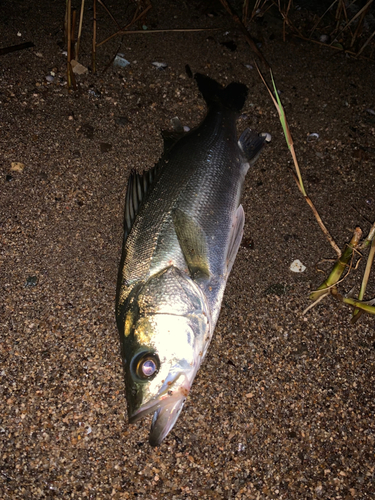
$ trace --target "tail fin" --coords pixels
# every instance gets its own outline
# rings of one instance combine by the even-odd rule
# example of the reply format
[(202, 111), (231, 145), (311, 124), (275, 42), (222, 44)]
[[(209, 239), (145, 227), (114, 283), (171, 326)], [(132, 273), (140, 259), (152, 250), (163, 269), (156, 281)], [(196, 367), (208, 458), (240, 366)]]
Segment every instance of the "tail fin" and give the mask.
[(226, 88), (222, 87), (219, 83), (207, 76), (197, 73), (195, 77), (200, 91), (208, 105), (219, 104), (236, 112), (240, 112), (245, 102), (248, 91), (247, 87), (243, 84), (235, 82), (230, 83)]

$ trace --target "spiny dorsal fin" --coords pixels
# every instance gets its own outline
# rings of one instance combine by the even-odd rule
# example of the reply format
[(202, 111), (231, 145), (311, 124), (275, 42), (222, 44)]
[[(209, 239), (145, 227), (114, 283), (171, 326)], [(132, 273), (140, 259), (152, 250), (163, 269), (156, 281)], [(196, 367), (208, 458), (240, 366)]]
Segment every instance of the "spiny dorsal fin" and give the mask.
[(153, 182), (159, 169), (157, 164), (156, 166), (149, 170), (139, 174), (134, 170), (131, 171), (128, 181), (125, 203), (124, 239), (125, 241), (129, 234), (142, 202), (145, 196)]

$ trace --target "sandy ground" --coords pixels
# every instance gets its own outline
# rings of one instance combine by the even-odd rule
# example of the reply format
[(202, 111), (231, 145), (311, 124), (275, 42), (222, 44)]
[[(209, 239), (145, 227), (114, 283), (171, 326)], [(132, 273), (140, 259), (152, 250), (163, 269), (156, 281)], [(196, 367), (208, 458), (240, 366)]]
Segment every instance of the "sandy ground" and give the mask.
[[(375, 346), (374, 317), (364, 316), (352, 327), (349, 310), (330, 297), (305, 315), (309, 292), (320, 284), (324, 275), (316, 271), (319, 260), (336, 258), (297, 188), (290, 169), (291, 160), (274, 107), (255, 70), (245, 66), (253, 63), (253, 54), (221, 7), (197, 2), (158, 3), (144, 21), (148, 28), (196, 27), (219, 28), (211, 32), (134, 35), (124, 38), (120, 50), (132, 64), (124, 69), (111, 67), (103, 73), (122, 40), (117, 36), (98, 50), (98, 73), (79, 77), (79, 91), (66, 92), (66, 59), (60, 46), (65, 2), (1, 1), (0, 31), (2, 47), (31, 40), (36, 47), (0, 57), (0, 235), (1, 239), (0, 268), (0, 499), (89, 498), (196, 499), (374, 499), (375, 483)], [(154, 165), (163, 149), (160, 131), (170, 127), (170, 119), (177, 115), (186, 126), (195, 127), (205, 115), (205, 104), (185, 70), (185, 64), (226, 84), (234, 80), (246, 83), (250, 90), (238, 132), (249, 126), (272, 134), (272, 142), (247, 176), (243, 202), (246, 215), (245, 236), (227, 287), (214, 339), (179, 420), (163, 444), (154, 450), (147, 444), (150, 418), (130, 427), (127, 422), (123, 375), (114, 311), (117, 272), (121, 249), (124, 199), (127, 178), (132, 167), (140, 171)], [(281, 21), (271, 19), (252, 28), (273, 70), (290, 123), (307, 190), (339, 246), (343, 247), (358, 224), (366, 234), (375, 218), (375, 125), (374, 110), (374, 62), (355, 60), (331, 50), (290, 37), (283, 43)], [(87, 8), (80, 61), (89, 67), (92, 12)], [(98, 8), (98, 40), (102, 40), (117, 29), (102, 8)], [(358, 293), (359, 274), (351, 274), (339, 288), (345, 294), (355, 285)], [(295, 258), (306, 266), (306, 272), (295, 275), (288, 268)], [(120, 20), (124, 5), (118, 2), (111, 7)], [(11, 171), (12, 162), (23, 162), (23, 172)], [(160, 72), (151, 63), (166, 62), (169, 68)], [(366, 298), (374, 297), (375, 286), (372, 278)], [(235, 52), (220, 43), (230, 41), (237, 45)], [(56, 76), (52, 84), (45, 79), (52, 70)], [(311, 133), (319, 134), (319, 140), (307, 141)]]

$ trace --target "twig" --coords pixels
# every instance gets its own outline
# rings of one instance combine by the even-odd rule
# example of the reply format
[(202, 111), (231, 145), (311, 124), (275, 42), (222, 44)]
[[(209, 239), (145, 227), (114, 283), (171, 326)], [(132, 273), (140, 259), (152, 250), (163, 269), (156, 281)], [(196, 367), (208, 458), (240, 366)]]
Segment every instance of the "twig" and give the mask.
[[(312, 42), (325, 47), (327, 48), (331, 48), (346, 54), (352, 55), (353, 57), (357, 57), (360, 55), (359, 54), (353, 51), (348, 50), (342, 47), (336, 46), (331, 44), (329, 45), (323, 42), (316, 40), (308, 38), (300, 34), (294, 34), (294, 37), (295, 36), (302, 39), (306, 41)], [(372, 61), (374, 60), (370, 58), (365, 56), (362, 56), (363, 59)]]
[(365, 48), (375, 35), (375, 29), (374, 31), (363, 45), (356, 55), (357, 57), (360, 56), (360, 55)]
[(237, 23), (244, 35), (246, 40), (253, 51), (265, 64), (269, 69), (271, 67), (270, 66), (263, 55), (258, 48), (244, 25), (241, 21), (239, 17), (234, 12), (231, 8), (226, 0), (220, 0), (221, 3), (227, 11), (231, 16), (233, 20)]
[(107, 38), (96, 45), (97, 48), (102, 45), (108, 41), (115, 36), (119, 35), (146, 34), (160, 33), (177, 32), (189, 32), (212, 31), (217, 31), (222, 29), (220, 28), (197, 28), (195, 29), (165, 29), (143, 30), (122, 30), (115, 33), (111, 35)]
[(329, 11), (334, 5), (338, 0), (334, 0), (332, 4), (328, 7), (324, 13), (318, 20), (313, 27), (310, 33), (309, 37), (310, 39), (312, 35), (315, 30), (323, 18)]
[[(336, 36), (336, 38), (340, 36), (357, 18), (358, 17), (366, 10), (373, 1), (374, 0), (368, 0), (368, 1), (362, 9), (358, 12), (357, 13), (353, 18), (348, 21), (346, 25), (342, 28)], [(343, 8), (346, 14), (345, 5)]]
[(34, 43), (30, 42), (26, 42), (24, 43), (15, 45), (2, 48), (0, 48), (0, 56), (3, 55), (13, 52), (26, 49), (26, 48), (30, 48), (35, 46)]
[[(129, 33), (135, 33), (133, 32), (127, 31), (127, 29), (141, 19), (152, 7), (151, 3), (149, 3), (149, 4), (138, 16), (137, 14), (136, 16), (137, 10), (133, 18), (129, 24), (123, 27), (118, 31), (114, 33), (101, 42), (96, 45), (98, 47), (102, 45), (114, 37), (118, 35), (121, 35)], [(138, 31), (141, 33), (145, 33), (150, 32), (147, 30), (143, 30), (145, 31)], [(153, 30), (156, 31), (160, 31), (158, 30)], [(159, 30), (162, 31), (166, 31), (164, 30)], [(149, 31), (152, 32), (152, 30)]]
[(304, 315), (311, 309), (314, 307), (327, 296), (331, 293), (327, 289), (326, 293), (325, 293), (321, 295), (311, 304), (306, 308), (305, 309), (302, 313)]
[(112, 20), (117, 26), (120, 31), (122, 29), (120, 25), (117, 21), (113, 16), (109, 10), (106, 6), (102, 1), (103, 0), (97, 0), (99, 3), (105, 10)]

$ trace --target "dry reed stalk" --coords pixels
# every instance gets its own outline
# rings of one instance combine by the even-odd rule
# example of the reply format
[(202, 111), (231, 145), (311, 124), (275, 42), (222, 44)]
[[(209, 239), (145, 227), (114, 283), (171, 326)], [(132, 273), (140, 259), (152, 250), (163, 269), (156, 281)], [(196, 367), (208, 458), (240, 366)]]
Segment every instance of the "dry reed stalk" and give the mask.
[(93, 32), (92, 53), (92, 69), (94, 74), (96, 71), (96, 46), (97, 48), (96, 39), (97, 19), (96, 20), (97, 10), (97, 0), (93, 0)]
[(71, 21), (71, 0), (67, 0), (66, 9), (66, 19), (67, 41), (67, 83), (68, 91), (70, 88), (72, 83), (71, 76)]
[[(129, 23), (118, 31), (114, 33), (96, 45), (96, 47), (98, 47), (102, 45), (114, 37), (118, 35), (121, 35), (129, 33), (128, 28), (137, 22), (145, 16), (146, 14), (152, 7), (151, 3), (148, 0), (148, 4), (146, 8), (139, 14), (138, 13), (138, 8), (136, 11), (130, 23)], [(143, 31), (146, 33), (151, 31), (156, 32), (159, 30), (147, 30), (148, 31)], [(138, 33), (138, 32), (142, 33), (144, 32), (142, 31), (134, 31), (131, 33)], [(160, 30), (161, 31), (167, 31), (165, 30)], [(116, 24), (118, 24), (117, 21)]]
[(325, 294), (337, 286), (338, 283), (344, 280), (341, 277), (347, 267), (348, 269), (348, 274), (352, 268), (352, 263), (348, 266), (348, 262), (353, 260), (354, 251), (358, 248), (362, 235), (361, 228), (357, 227), (354, 232), (350, 243), (346, 245), (338, 260), (335, 264), (328, 278), (314, 291), (310, 295), (311, 300), (316, 300), (323, 294)]
[(279, 115), (279, 118), (283, 128), (286, 141), (292, 156), (296, 172), (295, 179), (298, 187), (301, 193), (312, 210), (317, 221), (321, 229), (339, 258), (341, 255), (341, 251), (333, 239), (321, 218), (312, 201), (307, 194), (304, 188), (303, 182), (296, 155), (293, 141), (286, 118), (273, 78), (271, 70), (271, 76), (274, 88), (276, 99), (273, 95), (257, 65), (256, 66), (260, 76), (270, 95)]
[(263, 62), (269, 69), (270, 66), (263, 55), (260, 51), (251, 37), (249, 33), (246, 28), (237, 15), (232, 9), (226, 0), (220, 0), (221, 3), (227, 11), (231, 16), (234, 21), (240, 28), (247, 42), (253, 51)]
[(167, 33), (176, 32), (180, 32), (182, 33), (187, 32), (187, 33), (191, 32), (212, 31), (218, 31), (222, 28), (192, 28), (190, 29), (165, 29), (143, 30), (127, 30), (123, 31), (123, 30), (117, 32), (113, 34), (109, 37), (101, 42), (100, 42), (95, 46), (99, 47), (105, 43), (110, 39), (117, 35), (123, 35), (144, 34)]
[(82, 0), (81, 2), (81, 6), (80, 15), (78, 32), (77, 41), (75, 48), (75, 57), (78, 62), (79, 54), (80, 43), (82, 31), (83, 17), (85, 0)]
[(109, 10), (103, 2), (102, 0), (97, 0), (99, 3), (105, 10), (112, 20), (117, 26), (120, 31), (122, 29), (120, 25)]
[[(364, 274), (358, 298), (359, 301), (362, 301), (367, 287), (369, 277), (373, 262), (375, 254), (375, 239), (373, 239), (372, 242)], [(356, 322), (360, 316), (362, 311), (355, 309), (353, 312), (352, 323)]]

